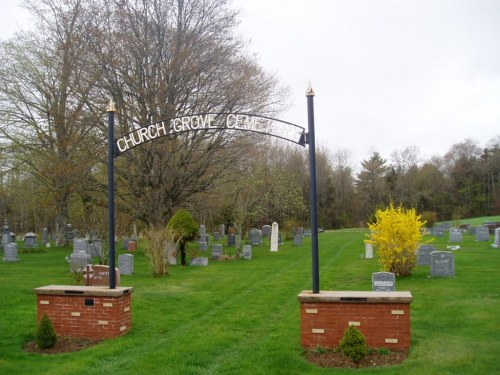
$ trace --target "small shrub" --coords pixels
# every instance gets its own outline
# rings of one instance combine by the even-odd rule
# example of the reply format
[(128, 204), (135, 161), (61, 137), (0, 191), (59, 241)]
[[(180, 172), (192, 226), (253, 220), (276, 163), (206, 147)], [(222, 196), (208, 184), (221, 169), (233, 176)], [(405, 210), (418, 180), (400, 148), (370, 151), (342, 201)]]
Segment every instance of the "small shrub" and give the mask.
[(360, 330), (353, 326), (349, 326), (345, 332), (344, 335), (339, 344), (340, 348), (345, 355), (351, 358), (353, 362), (357, 364), (361, 362), (363, 358), (368, 354), (368, 348), (366, 338)]
[(168, 256), (171, 251), (172, 245), (175, 250), (175, 242), (174, 245), (168, 231), (162, 228), (147, 228), (144, 232), (147, 242), (145, 248), (145, 254), (151, 267), (153, 276), (160, 277), (163, 275), (168, 275), (169, 269)]
[(381, 355), (390, 355), (392, 353), (390, 349), (386, 348), (379, 348), (378, 353)]
[(44, 314), (38, 325), (36, 336), (36, 343), (39, 348), (44, 349), (53, 348), (57, 340), (57, 336), (52, 322), (46, 313)]

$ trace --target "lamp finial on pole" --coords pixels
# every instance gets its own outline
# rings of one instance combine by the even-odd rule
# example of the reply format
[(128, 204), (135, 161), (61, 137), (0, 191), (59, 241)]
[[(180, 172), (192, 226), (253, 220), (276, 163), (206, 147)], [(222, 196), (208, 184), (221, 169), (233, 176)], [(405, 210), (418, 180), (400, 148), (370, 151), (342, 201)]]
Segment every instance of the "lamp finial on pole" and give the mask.
[(311, 83), (310, 81), (308, 87), (306, 91), (306, 96), (315, 96), (315, 94), (311, 84)]

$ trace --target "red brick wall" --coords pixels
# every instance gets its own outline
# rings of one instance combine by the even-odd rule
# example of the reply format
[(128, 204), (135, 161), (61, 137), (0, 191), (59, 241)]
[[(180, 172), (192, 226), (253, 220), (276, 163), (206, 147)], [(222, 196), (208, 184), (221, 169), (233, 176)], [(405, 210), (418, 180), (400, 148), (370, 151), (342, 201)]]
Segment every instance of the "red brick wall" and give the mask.
[[(301, 335), (303, 347), (315, 347), (336, 348), (349, 325), (355, 325), (365, 336), (370, 348), (388, 348), (392, 350), (409, 350), (411, 343), (410, 320), (410, 301), (404, 297), (400, 301), (392, 295), (385, 294), (398, 292), (369, 292), (363, 293), (355, 292), (355, 297), (364, 301), (351, 302), (350, 292), (337, 292), (336, 297), (331, 299), (331, 295), (326, 291), (327, 298), (321, 298), (321, 294), (315, 298), (308, 294), (303, 299), (304, 293), (298, 296), (301, 301)], [(372, 298), (371, 293), (375, 293), (376, 298)]]
[[(85, 295), (61, 294), (55, 294), (49, 289), (45, 295), (43, 291), (37, 290), (38, 321), (46, 313), (52, 321), (55, 329), (58, 335), (78, 337), (92, 339), (106, 339), (118, 337), (125, 334), (131, 330), (131, 292), (120, 293), (112, 295), (102, 295), (102, 293), (95, 295), (91, 292), (85, 291)], [(85, 287), (91, 290), (95, 290), (95, 287)]]

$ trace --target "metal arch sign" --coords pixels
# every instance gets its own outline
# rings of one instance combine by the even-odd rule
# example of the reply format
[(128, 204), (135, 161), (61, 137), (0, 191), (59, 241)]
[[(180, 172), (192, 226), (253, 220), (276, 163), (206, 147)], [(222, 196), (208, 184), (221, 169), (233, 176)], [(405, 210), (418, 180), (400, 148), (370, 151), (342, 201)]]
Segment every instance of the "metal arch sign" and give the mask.
[(268, 117), (248, 114), (244, 113), (206, 113), (180, 117), (164, 120), (141, 127), (115, 140), (114, 145), (114, 158), (134, 147), (161, 137), (171, 135), (193, 131), (208, 130), (231, 130), (248, 131), (273, 136), (279, 138), (304, 146), (306, 142), (306, 137), (305, 128), (291, 123)]

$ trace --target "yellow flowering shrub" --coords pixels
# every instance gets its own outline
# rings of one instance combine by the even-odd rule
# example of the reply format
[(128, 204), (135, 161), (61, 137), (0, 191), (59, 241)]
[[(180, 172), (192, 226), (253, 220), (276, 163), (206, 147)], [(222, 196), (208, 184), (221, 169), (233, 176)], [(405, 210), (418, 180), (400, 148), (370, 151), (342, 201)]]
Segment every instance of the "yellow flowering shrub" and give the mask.
[(377, 210), (374, 223), (368, 225), (372, 232), (371, 237), (372, 243), (377, 246), (378, 257), (384, 271), (392, 272), (397, 276), (409, 276), (416, 265), (418, 247), (423, 238), (422, 229), (425, 223), (414, 209), (406, 209), (401, 206), (396, 207), (391, 203), (389, 207), (384, 210)]

